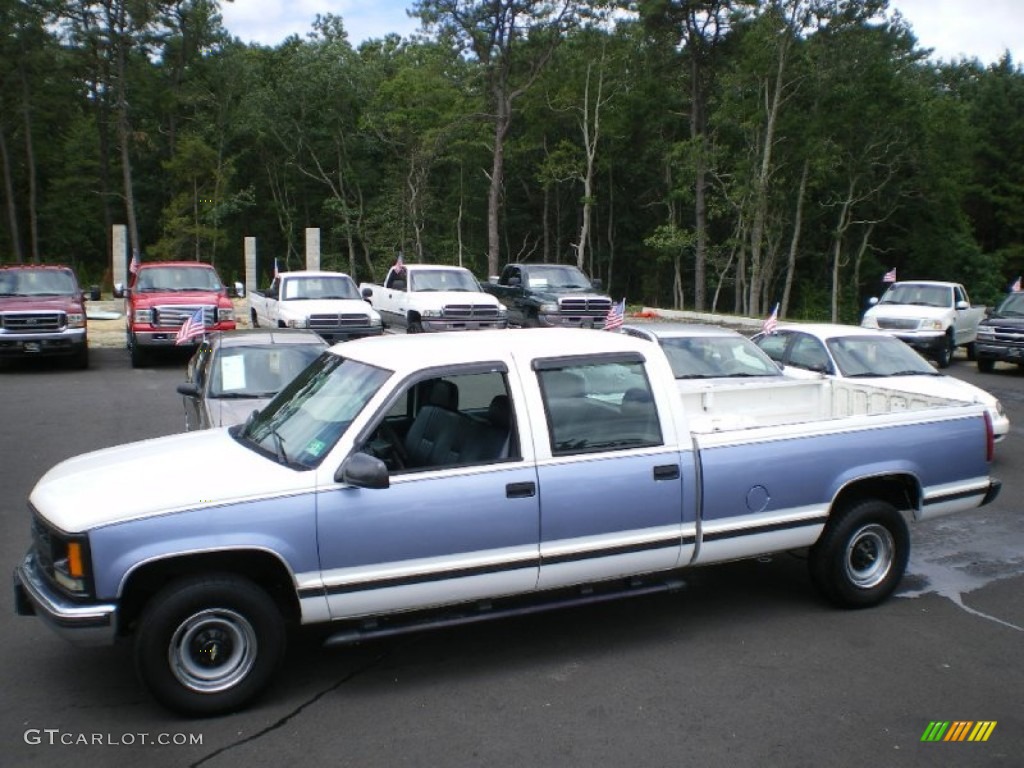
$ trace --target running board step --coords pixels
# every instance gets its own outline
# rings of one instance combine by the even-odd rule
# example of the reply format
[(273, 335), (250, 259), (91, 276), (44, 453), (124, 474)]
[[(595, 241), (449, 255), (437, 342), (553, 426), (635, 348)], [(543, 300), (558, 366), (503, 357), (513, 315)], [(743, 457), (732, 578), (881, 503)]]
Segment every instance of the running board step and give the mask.
[(631, 579), (622, 586), (611, 589), (605, 584), (580, 587), (569, 590), (558, 590), (557, 597), (534, 602), (524, 602), (523, 598), (506, 598), (499, 601), (479, 601), (468, 606), (462, 606), (459, 612), (438, 610), (431, 613), (423, 612), (400, 614), (357, 622), (328, 636), (323, 643), (325, 647), (345, 646), (369, 640), (390, 637), (425, 630), (451, 627), (498, 619), (535, 614), (563, 608), (590, 605), (638, 596), (682, 590), (687, 584), (681, 579), (665, 579), (658, 581)]

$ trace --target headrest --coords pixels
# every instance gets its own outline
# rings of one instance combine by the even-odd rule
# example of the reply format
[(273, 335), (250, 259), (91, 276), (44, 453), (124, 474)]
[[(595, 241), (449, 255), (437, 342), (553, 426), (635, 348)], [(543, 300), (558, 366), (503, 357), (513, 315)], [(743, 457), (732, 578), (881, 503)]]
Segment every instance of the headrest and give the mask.
[(509, 396), (501, 394), (493, 397), (489, 405), (487, 417), (489, 422), (494, 426), (503, 429), (508, 429), (511, 424), (511, 408)]
[(432, 405), (453, 411), (458, 410), (459, 393), (457, 385), (450, 381), (439, 379), (433, 382), (427, 398), (427, 404)]

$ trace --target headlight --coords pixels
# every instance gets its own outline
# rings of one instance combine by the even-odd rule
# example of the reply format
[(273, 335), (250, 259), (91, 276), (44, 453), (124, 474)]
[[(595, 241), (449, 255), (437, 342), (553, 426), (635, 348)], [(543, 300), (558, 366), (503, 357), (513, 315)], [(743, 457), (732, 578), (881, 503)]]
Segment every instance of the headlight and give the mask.
[(420, 313), (422, 318), (439, 318), (443, 317), (443, 310), (437, 309), (433, 309), (429, 310), (424, 310)]
[(152, 310), (148, 309), (136, 309), (133, 313), (133, 322), (137, 323), (150, 324), (152, 323)]
[(865, 328), (877, 329), (879, 327), (878, 323), (877, 318), (873, 317), (866, 317), (862, 319), (861, 326)]
[(559, 312), (559, 305), (556, 303), (545, 303), (540, 306), (539, 311), (544, 314), (555, 314)]
[(921, 329), (943, 331), (945, 326), (941, 320), (923, 320), (921, 324)]
[(67, 313), (67, 326), (70, 328), (80, 328), (85, 327), (85, 313)]
[(984, 327), (979, 327), (977, 333), (977, 338), (982, 339), (993, 339), (995, 336), (993, 329)]
[(217, 315), (218, 321), (235, 321), (235, 315), (234, 308), (217, 308)]
[(382, 321), (380, 317), (376, 315), (370, 317), (370, 327), (378, 327), (382, 325)]
[(497, 310), (497, 316), (503, 318), (507, 315), (507, 309), (503, 306), (499, 306)]
[(298, 318), (296, 319), (289, 319), (286, 323), (287, 326), (291, 328), (308, 328), (308, 318)]

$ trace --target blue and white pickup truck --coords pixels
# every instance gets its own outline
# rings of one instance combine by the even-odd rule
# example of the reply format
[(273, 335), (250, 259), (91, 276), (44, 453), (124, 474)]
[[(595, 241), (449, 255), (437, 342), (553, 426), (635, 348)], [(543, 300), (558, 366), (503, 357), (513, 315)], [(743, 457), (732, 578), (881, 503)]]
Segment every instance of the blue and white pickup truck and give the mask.
[[(1000, 486), (989, 474), (993, 434), (983, 406), (830, 380), (795, 382), (807, 395), (774, 415), (761, 405), (750, 424), (724, 429), (695, 412), (716, 407), (710, 394), (686, 407), (661, 347), (623, 335), (575, 328), (364, 338), (329, 349), (245, 425), (166, 437), (74, 457), (47, 471), (30, 495), (32, 545), (14, 574), (17, 612), (38, 615), (70, 639), (95, 644), (131, 638), (139, 675), (160, 703), (189, 715), (216, 715), (243, 707), (270, 682), (291, 625), (330, 625), (330, 644), (676, 587), (681, 568), (807, 548), (812, 581), (838, 606), (861, 607), (884, 601), (901, 580), (909, 553), (908, 521), (975, 508), (995, 498)], [(152, 487), (152, 467), (175, 481)]]

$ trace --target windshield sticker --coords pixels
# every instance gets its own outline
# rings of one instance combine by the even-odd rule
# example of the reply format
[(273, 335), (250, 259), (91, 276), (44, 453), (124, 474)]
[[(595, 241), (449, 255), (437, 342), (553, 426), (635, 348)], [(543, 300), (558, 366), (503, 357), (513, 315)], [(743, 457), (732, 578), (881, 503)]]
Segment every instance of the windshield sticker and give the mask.
[(540, 287), (544, 287), (548, 286), (549, 282), (547, 278), (539, 277), (532, 277), (528, 279), (529, 286), (535, 288)]
[(222, 385), (223, 391), (234, 391), (241, 390), (246, 388), (246, 379), (244, 362), (244, 358), (240, 355), (235, 355), (222, 358), (221, 363)]
[(308, 444), (306, 449), (309, 454), (314, 457), (318, 457), (322, 455), (327, 447), (325, 443), (318, 439), (314, 439)]

